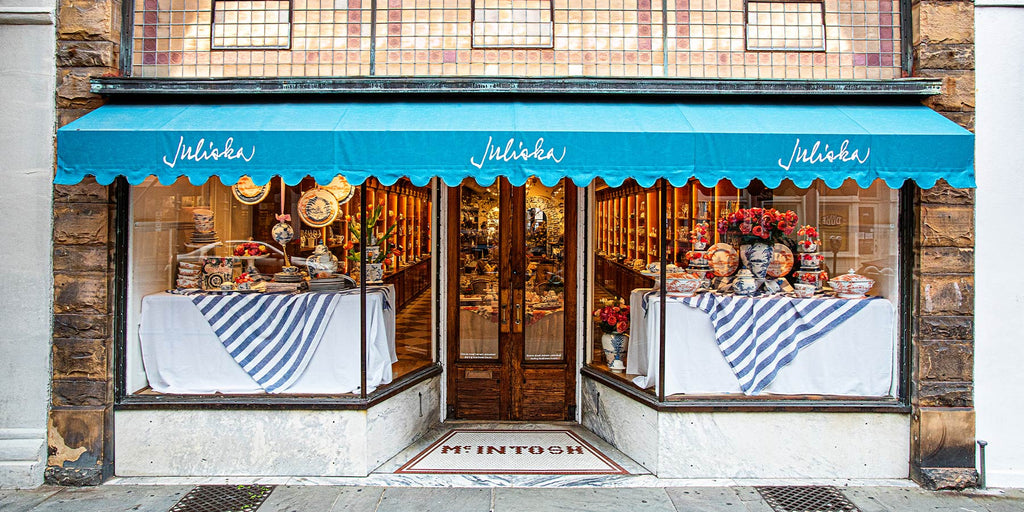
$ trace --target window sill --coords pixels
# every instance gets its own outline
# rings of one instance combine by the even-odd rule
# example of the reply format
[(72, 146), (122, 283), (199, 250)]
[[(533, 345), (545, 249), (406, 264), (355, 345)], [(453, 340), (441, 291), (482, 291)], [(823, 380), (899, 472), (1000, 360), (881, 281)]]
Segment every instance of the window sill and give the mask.
[(419, 383), (441, 374), (442, 370), (440, 364), (431, 364), (402, 376), (362, 398), (357, 394), (331, 395), (189, 395), (135, 394), (122, 397), (114, 406), (114, 410), (165, 409), (236, 409), (259, 410), (366, 410)]
[(582, 375), (593, 379), (638, 402), (660, 412), (849, 412), (910, 413), (912, 407), (895, 399), (887, 399), (872, 397), (863, 398), (815, 395), (784, 396), (700, 395), (674, 395), (666, 396), (664, 401), (659, 401), (653, 390), (642, 390), (625, 377), (597, 366), (584, 366), (581, 371)]

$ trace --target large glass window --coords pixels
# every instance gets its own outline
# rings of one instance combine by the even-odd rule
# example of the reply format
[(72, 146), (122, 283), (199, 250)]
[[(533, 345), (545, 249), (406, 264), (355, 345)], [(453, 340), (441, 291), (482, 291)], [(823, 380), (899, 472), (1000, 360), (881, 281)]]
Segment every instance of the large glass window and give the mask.
[[(293, 187), (276, 178), (262, 187), (245, 178), (233, 187), (212, 180), (195, 187), (184, 178), (166, 187), (153, 178), (131, 188), (130, 237), (126, 350), (126, 391), (130, 394), (345, 394), (362, 392), (361, 333), (365, 331), (365, 392), (370, 392), (433, 362), (432, 238), (433, 198), (432, 187), (416, 187), (404, 180), (388, 187), (370, 179), (364, 186), (352, 186), (341, 177), (321, 186), (309, 177)], [(365, 307), (360, 289), (363, 280), (366, 284)]]
[[(756, 181), (741, 190), (724, 181), (710, 188), (693, 181), (682, 187), (656, 185), (645, 189), (627, 181), (621, 187), (594, 186), (591, 214), (593, 235), (591, 365), (650, 392), (672, 398), (709, 395), (781, 395), (891, 398), (897, 396), (899, 340), (899, 192), (879, 181), (864, 189), (850, 180), (834, 190), (819, 181), (803, 189), (786, 180), (774, 190)], [(662, 356), (665, 376), (658, 375)], [(664, 355), (660, 345), (664, 328)]]

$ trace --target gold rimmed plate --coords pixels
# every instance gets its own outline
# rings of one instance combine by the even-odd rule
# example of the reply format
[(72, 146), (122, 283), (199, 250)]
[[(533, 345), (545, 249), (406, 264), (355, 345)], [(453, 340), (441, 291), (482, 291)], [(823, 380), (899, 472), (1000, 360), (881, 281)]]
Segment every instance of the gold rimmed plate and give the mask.
[(333, 194), (339, 204), (345, 204), (354, 194), (355, 189), (344, 177), (339, 175), (334, 178), (328, 185), (322, 187)]
[(298, 214), (303, 223), (311, 227), (320, 228), (328, 226), (336, 219), (340, 209), (338, 201), (334, 194), (327, 190), (322, 188), (315, 188), (304, 193), (300, 198), (298, 202)]
[(256, 185), (249, 176), (242, 176), (236, 184), (231, 187), (234, 197), (240, 202), (247, 205), (254, 205), (264, 200), (269, 195), (270, 189), (270, 185), (269, 181), (266, 185), (260, 186)]

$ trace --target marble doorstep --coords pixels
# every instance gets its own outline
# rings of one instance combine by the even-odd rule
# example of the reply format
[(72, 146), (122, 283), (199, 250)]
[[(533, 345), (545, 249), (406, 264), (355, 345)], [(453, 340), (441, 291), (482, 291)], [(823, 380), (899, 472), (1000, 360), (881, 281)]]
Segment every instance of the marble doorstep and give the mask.
[[(454, 429), (479, 430), (557, 430), (562, 429), (571, 431), (628, 471), (630, 476), (649, 475), (648, 471), (605, 441), (586, 429), (573, 422), (530, 423), (490, 422), (448, 421), (429, 430), (420, 438), (374, 471), (372, 475), (390, 474), (444, 435)], [(604, 480), (613, 475), (542, 475), (545, 481), (551, 479), (587, 481), (597, 479)], [(537, 475), (474, 475), (480, 476), (525, 477), (527, 482), (537, 478)], [(445, 475), (427, 475), (431, 476), (447, 476)]]

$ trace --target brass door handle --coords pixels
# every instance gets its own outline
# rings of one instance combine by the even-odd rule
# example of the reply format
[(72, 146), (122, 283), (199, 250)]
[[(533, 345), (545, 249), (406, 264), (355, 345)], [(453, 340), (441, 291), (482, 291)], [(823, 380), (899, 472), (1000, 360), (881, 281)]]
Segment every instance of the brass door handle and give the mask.
[(500, 324), (500, 332), (505, 333), (510, 332), (509, 315), (509, 294), (507, 290), (501, 290), (499, 294), (500, 298), (499, 304), (500, 316), (499, 322)]
[(519, 333), (523, 332), (523, 318), (524, 290), (515, 290), (513, 294), (514, 313), (513, 326), (513, 332)]

